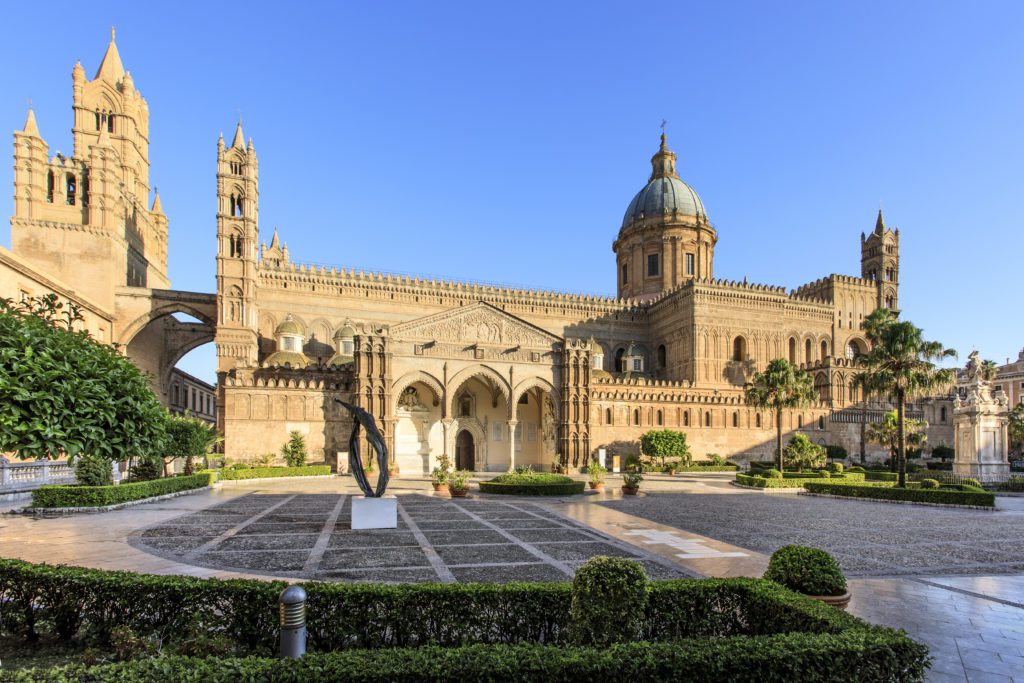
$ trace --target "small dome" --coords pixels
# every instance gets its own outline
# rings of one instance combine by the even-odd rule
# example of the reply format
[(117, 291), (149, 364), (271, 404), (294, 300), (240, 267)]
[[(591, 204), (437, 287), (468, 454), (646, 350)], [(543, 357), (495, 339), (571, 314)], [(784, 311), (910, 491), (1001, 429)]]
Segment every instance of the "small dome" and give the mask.
[(669, 176), (653, 178), (641, 191), (636, 194), (626, 211), (622, 224), (623, 229), (637, 219), (676, 213), (685, 216), (699, 217), (706, 220), (706, 213), (701, 200), (695, 191), (679, 178)]
[(303, 334), (302, 330), (298, 323), (294, 321), (293, 317), (289, 313), (285, 319), (276, 327), (274, 332), (275, 336), (288, 335), (295, 335), (302, 336)]
[(340, 329), (334, 334), (333, 339), (350, 339), (354, 337), (354, 330), (351, 326), (347, 325)]
[(277, 367), (306, 368), (309, 364), (309, 360), (304, 354), (292, 351), (276, 351), (269, 356), (264, 362), (264, 367)]
[(349, 355), (344, 355), (340, 353), (335, 353), (330, 359), (327, 364), (327, 366), (333, 368), (342, 366), (353, 363), (353, 356)]

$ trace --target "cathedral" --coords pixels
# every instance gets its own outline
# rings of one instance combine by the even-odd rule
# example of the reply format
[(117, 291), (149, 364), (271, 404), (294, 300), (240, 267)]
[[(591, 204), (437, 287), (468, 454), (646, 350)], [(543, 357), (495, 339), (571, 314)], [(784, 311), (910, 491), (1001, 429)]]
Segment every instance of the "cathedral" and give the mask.
[[(255, 145), (239, 124), (229, 143), (221, 136), (216, 151), (216, 293), (174, 291), (167, 277), (168, 220), (155, 193), (149, 201), (148, 107), (121, 62), (113, 36), (94, 79), (88, 80), (80, 63), (72, 69), (74, 155), (51, 157), (31, 111), (23, 130), (15, 133), (15, 203), (12, 250), (0, 250), (0, 286), (3, 296), (52, 291), (87, 308), (87, 324), (97, 338), (117, 343), (150, 374), (160, 398), (170, 405), (174, 364), (191, 349), (213, 340), (217, 350), (216, 418), (230, 460), (250, 460), (279, 450), (293, 430), (304, 434), (312, 459), (345, 463), (352, 423), (337, 400), (356, 403), (374, 414), (400, 473), (427, 473), (444, 453), (460, 468), (498, 472), (523, 463), (545, 471), (559, 463), (580, 468), (601, 448), (614, 455), (636, 452), (639, 436), (650, 429), (681, 429), (698, 459), (713, 453), (740, 461), (770, 457), (775, 432), (774, 415), (744, 405), (743, 386), (773, 358), (785, 358), (813, 375), (819, 402), (784, 415), (784, 433), (805, 432), (813, 441), (859, 452), (861, 423), (880, 419), (880, 406), (864, 409), (851, 382), (854, 357), (868, 348), (859, 323), (877, 307), (899, 307), (900, 234), (878, 216), (872, 231), (860, 234), (861, 274), (830, 275), (787, 292), (783, 287), (715, 279), (714, 252), (719, 236), (698, 194), (679, 174), (676, 157), (663, 134), (646, 181), (627, 204), (616, 234), (608, 219), (617, 297), (539, 291), (330, 268), (293, 261), (279, 234), (262, 241), (259, 228), (259, 164)], [(940, 397), (912, 405), (910, 416), (929, 421), (929, 444), (952, 443), (951, 403)], [(177, 321), (174, 313), (188, 313), (196, 322)]]

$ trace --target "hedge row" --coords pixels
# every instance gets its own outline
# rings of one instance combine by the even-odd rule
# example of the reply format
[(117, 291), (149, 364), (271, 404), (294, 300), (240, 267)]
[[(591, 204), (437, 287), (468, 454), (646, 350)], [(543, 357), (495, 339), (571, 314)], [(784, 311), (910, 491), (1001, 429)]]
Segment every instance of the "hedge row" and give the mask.
[[(780, 478), (766, 478), (762, 476), (737, 473), (735, 479), (736, 483), (747, 486), (762, 488), (789, 488), (798, 489), (806, 482), (823, 481), (819, 475), (793, 477), (791, 473)], [(845, 481), (862, 481), (861, 475), (857, 473), (842, 475), (833, 475), (833, 478)]]
[[(228, 634), (247, 653), (270, 654), (275, 646), (277, 598), (285, 582), (241, 579), (223, 580), (31, 564), (20, 560), (0, 559), (0, 630), (31, 640), (47, 634), (66, 641), (83, 632), (106, 642), (115, 627), (127, 627), (140, 636), (160, 635), (172, 641), (198, 623), (211, 634)], [(430, 644), (453, 646), (480, 643), (565, 643), (569, 639), (571, 585), (567, 583), (513, 584), (418, 584), (398, 585), (307, 582), (307, 620), (312, 650), (409, 647)], [(868, 627), (863, 621), (758, 578), (650, 581), (650, 597), (644, 618), (644, 639), (662, 641), (696, 637), (719, 637), (800, 632), (833, 633)]]
[(215, 475), (204, 472), (196, 475), (168, 477), (148, 481), (105, 486), (50, 485), (40, 487), (32, 491), (32, 508), (98, 507), (107, 506), (209, 486), (216, 480)]
[[(783, 472), (783, 478), (790, 479), (820, 479), (825, 478), (819, 470), (815, 472)], [(863, 472), (845, 472), (843, 473), (830, 473), (828, 478), (852, 481), (863, 481), (865, 477)]]
[(739, 470), (739, 466), (734, 464), (718, 465), (705, 465), (695, 464), (693, 465), (676, 467), (676, 473), (689, 472), (731, 472)]
[(992, 493), (977, 491), (962, 491), (943, 489), (897, 488), (888, 486), (814, 482), (805, 482), (804, 487), (808, 492), (848, 497), (887, 500), (991, 507), (995, 507), (995, 498)]
[(898, 482), (898, 475), (897, 473), (882, 471), (869, 471), (865, 473), (865, 481)]
[(480, 482), (479, 486), (481, 493), (487, 493), (511, 495), (557, 496), (578, 494), (584, 492), (585, 482), (579, 481), (546, 484), (542, 483), (531, 484), (527, 483), (508, 483), (489, 481), (491, 482)]
[(285, 477), (314, 476), (327, 476), (332, 474), (331, 468), (328, 464), (320, 466), (278, 467), (256, 467), (244, 469), (236, 469), (226, 468), (218, 470), (207, 470), (204, 472), (216, 472), (222, 480), (240, 480)]
[(533, 644), (507, 645), (474, 645), (452, 648), (433, 646), (384, 650), (360, 650), (307, 655), (294, 661), (271, 658), (195, 658), (168, 656), (93, 667), (77, 665), (57, 669), (11, 672), (6, 679), (14, 683), (87, 683), (193, 681), (224, 683), (267, 681), (282, 683), (313, 681), (359, 681), (389, 683), (396, 681), (496, 681), (509, 680), (534, 682), (620, 680), (637, 681), (683, 681), (706, 680), (750, 682), (775, 681), (801, 682), (861, 682), (920, 681), (925, 675), (927, 648), (894, 631), (865, 629), (825, 635), (792, 634), (758, 638), (732, 638), (689, 640), (673, 643), (627, 643), (600, 648)]

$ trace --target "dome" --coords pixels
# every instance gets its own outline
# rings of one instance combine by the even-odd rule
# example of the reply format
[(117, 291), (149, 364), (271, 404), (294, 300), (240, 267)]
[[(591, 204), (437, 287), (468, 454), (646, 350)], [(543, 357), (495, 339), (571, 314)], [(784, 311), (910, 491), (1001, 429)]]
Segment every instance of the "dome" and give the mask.
[(706, 213), (701, 200), (695, 191), (679, 178), (669, 176), (653, 178), (646, 186), (635, 195), (625, 213), (622, 224), (622, 228), (641, 218), (676, 213), (680, 215), (697, 217), (706, 219)]
[(699, 218), (706, 221), (706, 213), (701, 200), (695, 191), (678, 177), (676, 170), (676, 154), (668, 148), (666, 137), (663, 133), (659, 150), (651, 159), (652, 171), (648, 184), (635, 195), (626, 211), (622, 224), (623, 229), (634, 221), (646, 217), (654, 217), (675, 213), (679, 215)]
[(347, 325), (335, 332), (333, 339), (350, 339), (354, 337), (354, 330), (351, 326)]
[(264, 367), (275, 367), (286, 366), (292, 368), (305, 368), (309, 365), (309, 360), (304, 354), (293, 351), (276, 351), (269, 356), (264, 362)]
[(298, 323), (294, 321), (290, 313), (276, 328), (274, 332), (275, 336), (288, 335), (293, 335), (302, 336), (303, 334), (302, 330)]
[(343, 366), (354, 362), (353, 356), (340, 353), (336, 353), (328, 360), (327, 366), (331, 368)]

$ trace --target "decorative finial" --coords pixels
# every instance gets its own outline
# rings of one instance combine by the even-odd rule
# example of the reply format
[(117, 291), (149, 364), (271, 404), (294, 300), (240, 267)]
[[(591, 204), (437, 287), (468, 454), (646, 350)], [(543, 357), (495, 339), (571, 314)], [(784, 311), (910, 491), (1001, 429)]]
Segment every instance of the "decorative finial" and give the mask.
[(112, 24), (111, 29), (111, 42), (114, 42), (115, 38), (115, 28)]
[(667, 120), (663, 119), (662, 120), (660, 125), (662, 132), (662, 136), (664, 136), (666, 131)]

